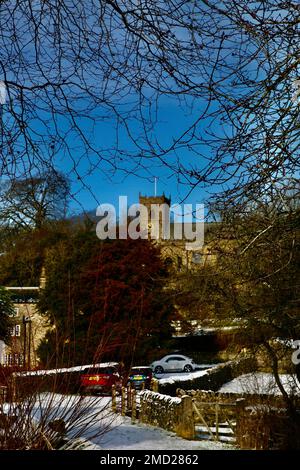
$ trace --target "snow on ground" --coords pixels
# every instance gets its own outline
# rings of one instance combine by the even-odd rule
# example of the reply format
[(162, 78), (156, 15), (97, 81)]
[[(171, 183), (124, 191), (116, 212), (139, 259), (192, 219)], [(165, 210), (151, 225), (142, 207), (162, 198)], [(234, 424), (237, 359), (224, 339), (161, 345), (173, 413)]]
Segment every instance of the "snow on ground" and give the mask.
[(220, 443), (205, 441), (192, 441), (183, 439), (178, 437), (174, 434), (158, 428), (147, 425), (139, 424), (132, 425), (130, 418), (118, 416), (112, 430), (107, 433), (100, 439), (92, 442), (98, 444), (102, 449), (111, 450), (195, 450), (224, 450), (232, 449), (232, 446)]
[[(236, 393), (256, 394), (255, 393), (263, 394), (282, 395), (276, 383), (273, 375), (269, 373), (256, 372), (242, 375), (223, 385), (219, 390), (219, 392)], [(280, 374), (281, 381), (286, 391), (290, 394), (300, 394), (300, 385), (296, 380), (295, 376), (287, 374)]]
[(138, 423), (132, 425), (130, 417), (123, 417), (119, 414), (111, 413), (111, 397), (93, 397), (67, 396), (58, 394), (42, 393), (31, 410), (32, 419), (36, 423), (41, 420), (46, 423), (54, 419), (63, 418), (66, 423), (69, 438), (79, 438), (85, 441), (85, 450), (98, 450), (103, 449), (112, 450), (223, 450), (235, 448), (223, 443), (204, 441), (192, 441), (179, 438), (175, 434), (156, 427)]
[[(138, 423), (132, 425), (131, 418), (107, 412), (110, 406), (111, 401), (110, 397), (101, 397), (97, 400), (86, 397), (87, 401), (91, 400), (93, 404), (89, 406), (90, 413), (97, 414), (97, 408), (106, 410), (105, 415), (101, 420), (97, 418), (94, 424), (86, 429), (82, 436), (91, 442), (87, 450), (95, 450), (99, 449), (114, 450), (227, 450), (233, 447), (223, 443), (219, 443), (206, 441), (193, 441), (187, 440), (177, 437), (175, 433), (168, 432), (160, 428)], [(99, 430), (99, 426), (106, 428), (106, 433), (97, 435)]]
[(159, 383), (172, 383), (184, 381), (193, 380), (198, 377), (200, 377), (206, 374), (208, 369), (204, 370), (199, 370), (194, 372), (186, 373), (170, 373), (160, 374), (162, 375), (157, 374), (154, 376), (158, 379)]
[[(118, 414), (114, 414), (108, 431), (102, 435), (93, 437), (93, 433), (95, 433), (95, 429), (88, 430), (84, 433), (84, 437), (90, 441), (90, 445), (87, 450), (97, 449), (114, 450), (224, 450), (233, 449), (233, 447), (227, 444), (217, 442), (203, 441), (196, 440), (192, 441), (180, 438), (174, 433), (169, 432), (160, 428), (139, 423), (131, 424), (131, 418), (122, 416)], [(110, 398), (102, 398), (106, 403), (110, 401)], [(105, 424), (106, 417), (101, 425)]]

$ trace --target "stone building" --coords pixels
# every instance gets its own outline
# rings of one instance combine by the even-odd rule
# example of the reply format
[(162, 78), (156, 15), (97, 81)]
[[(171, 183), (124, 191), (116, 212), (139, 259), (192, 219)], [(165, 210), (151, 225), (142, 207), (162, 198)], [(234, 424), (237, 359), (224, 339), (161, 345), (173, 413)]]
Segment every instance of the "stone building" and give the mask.
[[(139, 199), (139, 203), (147, 208), (140, 213), (141, 231), (146, 232), (148, 237), (160, 250), (161, 256), (170, 274), (165, 288), (173, 292), (184, 292), (189, 282), (190, 276), (206, 266), (216, 262), (219, 250), (223, 242), (228, 244), (224, 239), (221, 243), (216, 235), (218, 223), (205, 223), (201, 220), (202, 226), (202, 238), (200, 243), (189, 243), (190, 240), (185, 237), (185, 231), (182, 226), (171, 214), (171, 199), (166, 197), (164, 194), (160, 196), (151, 196), (149, 197), (140, 195)], [(188, 323), (191, 329), (198, 330), (201, 326), (201, 322), (199, 319), (199, 312), (195, 312), (191, 307), (187, 299), (186, 306), (175, 304), (175, 307), (180, 316), (185, 319), (184, 326), (181, 320), (174, 320), (172, 324), (178, 336), (184, 333)], [(195, 222), (189, 222), (190, 226), (188, 232), (195, 232)], [(166, 230), (166, 221), (169, 221), (169, 226)], [(178, 237), (178, 234), (182, 234), (182, 238)], [(153, 212), (153, 205), (155, 209)]]
[[(212, 231), (215, 224), (210, 223), (206, 224), (203, 222), (203, 243), (197, 244), (191, 244), (186, 237), (181, 223), (173, 221), (170, 213), (171, 199), (166, 197), (164, 194), (160, 196), (143, 196), (140, 194), (138, 202), (147, 208), (147, 217), (143, 212), (140, 217), (141, 225), (141, 231), (146, 231), (150, 240), (160, 247), (162, 257), (168, 267), (173, 267), (175, 271), (180, 272), (180, 271), (198, 269), (199, 267), (212, 262), (216, 259), (216, 254), (214, 248), (214, 243), (209, 235)], [(196, 222), (190, 222), (189, 230), (195, 232)], [(178, 234), (182, 236), (182, 238), (178, 237)]]
[(0, 340), (0, 364), (12, 366), (25, 366), (29, 368), (34, 368), (38, 366), (38, 359), (36, 351), (48, 328), (46, 319), (39, 314), (36, 306), (40, 289), (45, 286), (45, 274), (44, 269), (40, 280), (40, 286), (24, 287), (17, 286), (5, 287), (11, 294), (14, 306), (14, 312), (11, 316), (11, 326), (10, 330), (11, 340), (9, 346)]

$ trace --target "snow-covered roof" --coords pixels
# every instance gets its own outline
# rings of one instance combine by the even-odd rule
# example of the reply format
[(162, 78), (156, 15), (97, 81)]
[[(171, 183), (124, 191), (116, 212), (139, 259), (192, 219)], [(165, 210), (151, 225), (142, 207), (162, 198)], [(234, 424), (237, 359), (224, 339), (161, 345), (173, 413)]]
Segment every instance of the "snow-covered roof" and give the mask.
[(119, 364), (116, 362), (105, 362), (107, 363), (102, 363), (83, 365), (66, 368), (62, 368), (50, 369), (40, 370), (21, 372), (16, 372), (12, 375), (19, 376), (30, 376), (45, 375), (49, 375), (63, 373), (81, 371), (91, 368), (110, 367), (116, 366)]

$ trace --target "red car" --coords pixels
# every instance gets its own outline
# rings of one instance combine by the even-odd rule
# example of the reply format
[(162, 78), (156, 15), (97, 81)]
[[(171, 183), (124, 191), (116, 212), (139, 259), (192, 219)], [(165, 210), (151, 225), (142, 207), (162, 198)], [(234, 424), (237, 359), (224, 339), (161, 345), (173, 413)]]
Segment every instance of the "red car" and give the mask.
[(118, 390), (122, 385), (122, 379), (118, 371), (118, 364), (101, 364), (103, 365), (89, 367), (83, 370), (81, 377), (80, 375), (81, 390), (83, 393), (92, 394), (111, 394), (112, 386), (115, 384)]

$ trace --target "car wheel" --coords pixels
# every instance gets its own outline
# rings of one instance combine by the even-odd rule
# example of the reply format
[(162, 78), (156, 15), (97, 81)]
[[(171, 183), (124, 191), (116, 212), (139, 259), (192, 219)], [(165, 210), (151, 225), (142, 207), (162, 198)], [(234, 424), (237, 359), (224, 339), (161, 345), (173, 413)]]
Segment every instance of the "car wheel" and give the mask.
[(164, 371), (163, 367), (161, 366), (156, 366), (154, 372), (157, 374), (162, 374)]
[(193, 370), (192, 366), (188, 364), (186, 365), (185, 365), (183, 370), (185, 371), (183, 372), (192, 372)]

